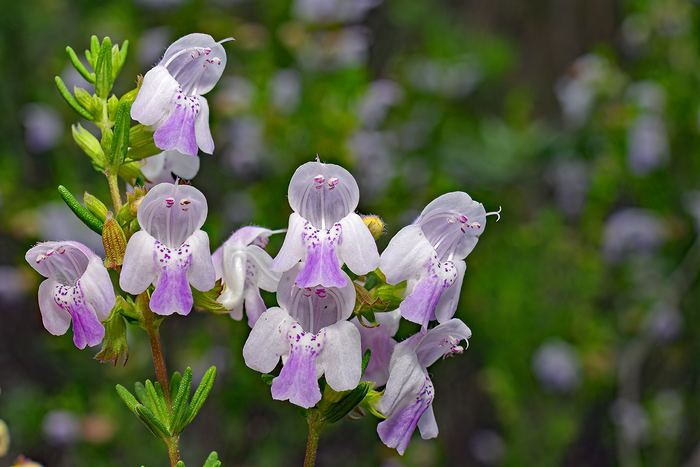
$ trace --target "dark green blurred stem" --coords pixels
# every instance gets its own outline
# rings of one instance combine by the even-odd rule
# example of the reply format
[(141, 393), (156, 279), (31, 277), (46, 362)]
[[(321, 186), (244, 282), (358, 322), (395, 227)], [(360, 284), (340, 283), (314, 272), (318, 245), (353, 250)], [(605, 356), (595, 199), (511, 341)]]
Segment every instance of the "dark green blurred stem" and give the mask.
[(309, 431), (305, 456), (304, 467), (314, 467), (315, 465), (316, 455), (320, 433), (323, 424), (315, 415), (319, 412), (314, 409), (314, 415), (311, 415), (307, 420), (309, 427)]
[(108, 170), (106, 174), (108, 180), (110, 192), (115, 209), (115, 213), (118, 213), (122, 206), (122, 205), (118, 183), (117, 173), (112, 173)]
[(168, 447), (168, 451), (171, 467), (175, 467), (180, 460), (179, 443), (179, 436), (175, 436), (170, 438), (166, 438), (165, 441)]

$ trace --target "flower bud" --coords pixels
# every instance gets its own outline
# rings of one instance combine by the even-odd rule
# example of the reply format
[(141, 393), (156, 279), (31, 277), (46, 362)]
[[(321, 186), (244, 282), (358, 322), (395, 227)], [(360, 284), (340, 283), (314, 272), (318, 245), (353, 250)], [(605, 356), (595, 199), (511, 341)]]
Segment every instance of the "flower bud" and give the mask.
[(363, 221), (370, 231), (375, 241), (379, 239), (381, 235), (385, 233), (385, 224), (379, 216), (375, 215), (361, 215)]
[(98, 168), (103, 170), (105, 166), (105, 156), (99, 141), (90, 133), (84, 129), (79, 123), (72, 126), (72, 134), (74, 139), (80, 148), (91, 158), (94, 165)]
[(113, 121), (117, 118), (116, 117), (117, 110), (119, 106), (119, 99), (114, 95), (113, 95), (108, 99), (107, 103), (108, 115), (109, 120)]
[(91, 113), (93, 108), (93, 96), (86, 91), (85, 89), (74, 86), (74, 95), (79, 104)]
[(98, 199), (94, 196), (85, 191), (84, 196), (84, 203), (87, 209), (94, 215), (103, 222), (106, 220), (108, 211), (107, 207)]
[(122, 229), (114, 218), (111, 212), (108, 212), (103, 228), (102, 239), (106, 254), (105, 262), (105, 267), (110, 268), (115, 268), (122, 265), (127, 242), (125, 235)]
[(10, 437), (8, 428), (5, 422), (0, 419), (0, 457), (6, 455), (9, 449), (10, 441)]

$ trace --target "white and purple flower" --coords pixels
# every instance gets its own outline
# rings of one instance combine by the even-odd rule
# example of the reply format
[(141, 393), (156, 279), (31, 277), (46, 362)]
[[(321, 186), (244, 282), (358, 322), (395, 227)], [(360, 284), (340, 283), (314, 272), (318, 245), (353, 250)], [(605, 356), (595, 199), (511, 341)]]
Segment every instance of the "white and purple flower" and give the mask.
[(214, 267), (216, 271), (216, 279), (222, 279), (225, 289), (216, 301), (231, 310), (230, 315), (235, 320), (242, 320), (244, 303), (248, 320), (248, 324), (252, 328), (262, 313), (266, 311), (265, 304), (260, 294), (260, 289), (272, 292), (276, 291), (282, 273), (270, 271), (271, 256), (265, 251), (270, 235), (280, 232), (259, 227), (249, 226), (240, 229), (233, 233), (229, 239), (213, 253), (212, 258)]
[(349, 172), (340, 166), (322, 163), (318, 160), (299, 167), (291, 179), (288, 192), (289, 203), (294, 211), (290, 217), (288, 232), (281, 250), (271, 264), (272, 271), (287, 272), (300, 261), (304, 261), (304, 267), (297, 276), (296, 285), (301, 288), (321, 286), (326, 287), (343, 287), (348, 283), (340, 267), (345, 263), (354, 274), (363, 275), (377, 268), (379, 257), (374, 239), (361, 218), (354, 211), (359, 201), (359, 189), (355, 180)]
[(210, 91), (220, 78), (226, 63), (226, 54), (221, 43), (231, 39), (229, 38), (216, 43), (210, 35), (196, 33), (180, 38), (168, 48), (159, 64), (146, 73), (138, 95), (131, 108), (131, 117), (142, 124), (155, 127), (154, 141), (157, 147), (166, 151), (174, 149), (193, 156), (197, 155), (198, 147), (205, 153), (213, 154), (214, 144), (209, 126), (209, 109), (207, 101), (202, 95)]
[(131, 237), (127, 245), (120, 280), (120, 287), (126, 292), (137, 294), (144, 292), (151, 284), (155, 284), (155, 290), (151, 297), (150, 306), (153, 312), (162, 315), (177, 314), (188, 315), (193, 305), (193, 299), (190, 284), (197, 290), (206, 291), (214, 288), (216, 275), (211, 258), (208, 235), (200, 229), (207, 216), (207, 203), (203, 193), (191, 186), (162, 183), (150, 190), (142, 200), (138, 208), (137, 218), (142, 229)]
[(499, 213), (486, 213), (482, 204), (475, 201), (464, 192), (452, 192), (441, 196), (428, 204), (414, 224), (405, 227), (392, 239), (381, 257), (380, 268), (385, 275), (388, 283), (393, 285), (407, 279), (407, 296), (400, 306), (402, 316), (408, 320), (420, 324), (426, 329), (429, 321), (437, 319), (441, 324), (453, 317), (459, 300), (460, 291), (466, 267), (464, 260), (474, 248), (486, 225), (486, 216), (493, 214), (500, 217)]
[[(471, 336), (471, 330), (459, 319), (452, 319), (429, 330), (423, 330), (395, 346), (391, 360), (390, 375), (379, 406), (387, 419), (378, 424), (377, 430), (381, 440), (389, 447), (396, 448), (399, 454), (403, 455), (410, 441), (413, 432), (417, 426), (423, 439), (435, 438), (439, 433), (432, 407), (434, 387), (426, 369), (440, 358), (463, 352), (468, 345), (468, 340)], [(467, 341), (463, 347), (458, 344), (463, 340)]]
[(243, 355), (247, 366), (263, 373), (270, 373), (282, 358), (284, 365), (279, 375), (272, 382), (272, 397), (276, 400), (288, 400), (299, 407), (310, 408), (322, 399), (317, 379), (324, 375), (329, 386), (336, 391), (352, 390), (360, 382), (362, 354), (360, 333), (354, 325), (346, 320), (351, 315), (355, 302), (355, 289), (349, 277), (343, 273), (347, 285), (342, 288), (327, 288), (323, 287), (299, 288), (294, 285), (296, 276), (304, 269), (302, 263), (281, 276), (277, 296), (280, 307), (270, 308), (258, 319), (243, 348)]
[(144, 159), (144, 163), (141, 167), (142, 173), (150, 183), (146, 187), (153, 186), (164, 182), (173, 183), (175, 179), (173, 175), (185, 180), (190, 180), (195, 177), (199, 170), (200, 164), (200, 160), (198, 156), (194, 156), (182, 153), (176, 150), (170, 150)]
[(26, 253), (25, 259), (36, 271), (48, 278), (39, 286), (39, 305), (44, 326), (53, 335), (65, 334), (72, 320), (75, 346), (81, 349), (99, 344), (105, 336), (105, 330), (101, 322), (106, 320), (115, 304), (116, 299), (108, 271), (103, 264), (102, 259), (81, 243), (70, 241), (56, 242), (52, 241), (37, 244)]
[(398, 330), (401, 317), (400, 310), (397, 309), (389, 312), (374, 313), (375, 319), (379, 326), (371, 327), (366, 327), (359, 322), (358, 318), (353, 318), (351, 321), (358, 329), (361, 335), (362, 353), (369, 349), (371, 350), (371, 356), (361, 380), (374, 382), (376, 386), (381, 386), (385, 385), (389, 376), (389, 368), (392, 355), (396, 342), (393, 337)]

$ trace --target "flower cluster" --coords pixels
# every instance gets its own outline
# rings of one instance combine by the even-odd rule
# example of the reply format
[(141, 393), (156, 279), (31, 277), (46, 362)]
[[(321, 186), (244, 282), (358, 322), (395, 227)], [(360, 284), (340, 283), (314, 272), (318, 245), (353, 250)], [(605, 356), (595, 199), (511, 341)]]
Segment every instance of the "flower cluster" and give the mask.
[(283, 273), (277, 289), (278, 307), (271, 308), (260, 316), (244, 346), (243, 353), (247, 366), (267, 374), (273, 370), (282, 357), (285, 366), (272, 383), (272, 397), (278, 400), (286, 400), (305, 408), (312, 407), (322, 399), (317, 379), (324, 375), (329, 386), (337, 392), (356, 388), (361, 376), (361, 338), (358, 330), (349, 320), (355, 304), (355, 289), (351, 280), (341, 269), (344, 263), (354, 274), (363, 275), (377, 268), (379, 257), (373, 237), (361, 218), (354, 211), (359, 201), (359, 189), (352, 175), (342, 167), (317, 161), (301, 165), (291, 179), (288, 194), (293, 211), (282, 248), (270, 265), (271, 272)]

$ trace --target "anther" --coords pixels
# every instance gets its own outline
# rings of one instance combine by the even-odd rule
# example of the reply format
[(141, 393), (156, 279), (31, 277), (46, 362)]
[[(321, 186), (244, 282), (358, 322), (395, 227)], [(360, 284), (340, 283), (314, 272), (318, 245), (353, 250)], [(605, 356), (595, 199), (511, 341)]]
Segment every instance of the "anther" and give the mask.
[(174, 198), (170, 197), (165, 199), (166, 206), (167, 208), (171, 208), (174, 204), (175, 202)]
[(329, 190), (332, 190), (336, 186), (339, 181), (339, 179), (337, 178), (332, 178), (327, 181)]

